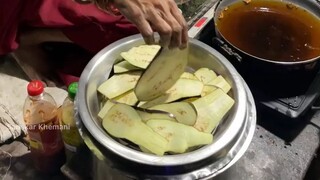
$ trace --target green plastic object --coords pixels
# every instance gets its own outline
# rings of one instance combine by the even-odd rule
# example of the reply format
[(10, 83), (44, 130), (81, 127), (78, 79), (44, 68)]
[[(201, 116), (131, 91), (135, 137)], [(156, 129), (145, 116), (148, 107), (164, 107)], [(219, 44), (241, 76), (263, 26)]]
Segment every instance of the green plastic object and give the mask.
[(73, 101), (76, 95), (78, 88), (78, 82), (75, 82), (71, 83), (68, 87), (68, 94), (69, 98)]

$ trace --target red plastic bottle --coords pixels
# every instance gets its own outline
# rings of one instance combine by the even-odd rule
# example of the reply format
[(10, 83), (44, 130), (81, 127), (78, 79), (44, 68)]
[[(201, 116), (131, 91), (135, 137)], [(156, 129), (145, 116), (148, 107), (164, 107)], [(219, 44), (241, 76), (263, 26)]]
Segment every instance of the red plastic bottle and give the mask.
[(32, 81), (27, 85), (28, 96), (25, 101), (23, 113), (25, 122), (26, 123), (29, 139), (31, 153), (35, 167), (40, 171), (44, 173), (53, 173), (58, 172), (65, 161), (64, 147), (60, 131), (60, 127), (58, 117), (58, 111), (56, 103), (52, 96), (45, 92), (43, 83), (37, 80), (36, 81)]

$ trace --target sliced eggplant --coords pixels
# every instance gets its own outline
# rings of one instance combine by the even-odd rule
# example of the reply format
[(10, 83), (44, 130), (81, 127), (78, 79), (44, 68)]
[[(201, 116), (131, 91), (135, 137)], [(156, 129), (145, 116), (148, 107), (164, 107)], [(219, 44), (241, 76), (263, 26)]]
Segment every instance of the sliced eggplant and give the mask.
[(198, 97), (190, 97), (192, 98), (187, 98), (182, 100), (181, 102), (190, 102), (190, 103), (200, 98)]
[(107, 101), (106, 102), (101, 110), (99, 111), (98, 116), (101, 120), (102, 120), (107, 113), (115, 103), (113, 103), (113, 102), (109, 100)]
[(140, 145), (139, 147), (142, 152), (150, 154), (154, 154), (153, 153), (144, 147)]
[(161, 47), (162, 46), (156, 45), (142, 45), (140, 46), (131, 48), (128, 52), (122, 52), (121, 55), (123, 58), (131, 64), (137, 67), (139, 67), (145, 70), (150, 63), (155, 57), (158, 53)]
[(192, 102), (192, 103), (196, 109), (198, 115), (197, 118), (196, 122), (194, 126), (197, 129), (202, 132), (211, 133), (214, 129), (228, 112), (232, 107), (234, 103), (234, 100), (224, 92), (220, 89), (219, 88), (217, 89), (211, 93)]
[(139, 80), (135, 88), (135, 92), (137, 96), (140, 101), (149, 101), (160, 96), (165, 93), (168, 89), (174, 85), (184, 71), (188, 61), (188, 48), (182, 50), (178, 49), (170, 50), (163, 48), (158, 56), (152, 61)]
[(141, 118), (143, 122), (147, 122), (148, 120), (155, 119), (164, 119), (176, 122), (176, 120), (168, 115), (169, 114), (159, 113), (154, 113), (148, 112), (137, 110), (137, 111)]
[(185, 79), (198, 80), (198, 78), (193, 74), (189, 72), (183, 72), (181, 76), (180, 75), (180, 79)]
[(163, 137), (168, 141), (169, 141), (166, 151), (168, 152), (179, 153), (183, 153), (190, 147), (209, 144), (213, 142), (213, 138), (212, 134), (211, 134), (200, 132), (193, 127), (179, 123), (166, 120), (150, 120), (146, 123), (150, 128), (151, 126), (152, 130), (159, 134)]
[[(175, 103), (166, 104), (162, 104), (154, 106), (148, 109), (156, 110), (160, 110), (172, 113), (175, 117), (178, 122), (187, 125), (192, 126), (195, 124), (197, 117), (197, 113), (195, 109), (191, 103), (185, 102), (173, 102)], [(160, 119), (162, 118), (157, 118)]]
[(136, 105), (138, 102), (138, 100), (133, 90), (129, 90), (129, 91), (123, 94), (112, 99), (113, 100), (119, 103), (122, 103), (132, 106)]
[(156, 105), (161, 104), (172, 102), (179, 99), (184, 98), (198, 96), (200, 96), (203, 88), (203, 83), (197, 80), (183, 79), (178, 79), (178, 80), (170, 89), (166, 91), (166, 94), (164, 94), (152, 100), (142, 104), (140, 107), (144, 108), (148, 108)]
[(142, 69), (138, 67), (133, 65), (126, 61), (122, 61), (114, 65), (114, 73), (122, 73), (135, 70), (139, 70)]
[(221, 89), (226, 93), (228, 93), (230, 91), (231, 87), (227, 81), (222, 77), (224, 76), (219, 75), (219, 76), (206, 84), (211, 85), (212, 85), (217, 87)]
[[(218, 76), (214, 71), (207, 68), (200, 68), (194, 73), (184, 72), (188, 61), (188, 49), (184, 50), (173, 50), (163, 49), (159, 54), (160, 46), (156, 45), (141, 45), (121, 54), (114, 66), (114, 75), (98, 87), (98, 91), (103, 95), (101, 99), (108, 99), (97, 116), (102, 120), (102, 127), (111, 135), (117, 138), (121, 141), (128, 142), (122, 139), (126, 139), (140, 147), (141, 151), (158, 155), (162, 155), (166, 152), (173, 153), (183, 153), (192, 150), (198, 146), (212, 143), (213, 139), (212, 132), (233, 106), (234, 100), (226, 93), (230, 91), (231, 87), (228, 83), (222, 76)], [(181, 102), (173, 102), (179, 100)]]
[(202, 97), (208, 95), (209, 94), (218, 88), (217, 86), (211, 85), (204, 85), (201, 95)]
[(217, 77), (217, 75), (214, 71), (207, 68), (201, 68), (199, 69), (195, 72), (194, 73), (195, 76), (201, 81), (205, 84), (206, 84), (211, 81)]
[(116, 64), (121, 62), (125, 60), (120, 56), (116, 58), (113, 64)]
[(149, 127), (144, 123), (142, 121), (138, 113), (131, 107), (127, 105), (123, 104), (115, 104), (108, 112), (103, 119), (102, 125), (107, 132), (113, 136), (119, 138), (123, 138), (128, 140), (134, 143), (147, 149), (153, 153), (157, 155), (163, 155), (167, 149), (168, 141), (164, 138), (155, 132)]
[(142, 107), (143, 105), (144, 104), (148, 102), (149, 101), (139, 101), (139, 102), (137, 106), (138, 107)]
[(140, 71), (133, 71), (135, 72), (130, 72), (123, 74), (118, 74), (114, 75), (110, 78), (104, 82), (98, 87), (98, 91), (105, 96), (110, 99), (111, 99), (120, 95), (133, 89), (137, 83), (139, 78), (140, 78), (142, 72)]
[[(161, 104), (168, 103), (173, 101), (175, 100), (171, 100), (174, 98), (169, 97), (172, 95), (168, 94), (163, 94), (165, 95), (161, 95), (161, 96), (154, 99), (150, 101), (148, 101), (140, 102), (138, 105), (138, 107), (145, 108), (149, 108), (153, 106), (155, 106)], [(177, 98), (179, 99), (178, 96)]]

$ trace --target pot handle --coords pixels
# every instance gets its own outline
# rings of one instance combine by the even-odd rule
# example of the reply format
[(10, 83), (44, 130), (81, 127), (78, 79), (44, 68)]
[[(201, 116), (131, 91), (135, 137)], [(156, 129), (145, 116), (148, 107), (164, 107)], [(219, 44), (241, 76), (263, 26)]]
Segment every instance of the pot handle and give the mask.
[(213, 41), (213, 45), (218, 49), (223, 51), (225, 55), (232, 57), (233, 61), (238, 64), (241, 64), (242, 62), (242, 57), (237, 53), (222, 40), (220, 38), (216, 37), (214, 37), (212, 41)]
[(315, 111), (320, 110), (320, 106), (312, 106), (311, 109)]

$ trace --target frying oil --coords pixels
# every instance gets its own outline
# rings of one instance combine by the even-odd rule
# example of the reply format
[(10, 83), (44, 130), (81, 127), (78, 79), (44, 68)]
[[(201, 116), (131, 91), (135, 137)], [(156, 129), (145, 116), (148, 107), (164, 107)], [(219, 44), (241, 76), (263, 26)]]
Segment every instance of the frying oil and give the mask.
[(249, 2), (240, 1), (233, 4), (221, 11), (216, 25), (220, 33), (227, 41), (241, 50), (257, 57), (277, 61), (301, 61), (311, 59), (320, 56), (320, 19), (307, 10), (291, 3), (272, 0), (253, 0)]

